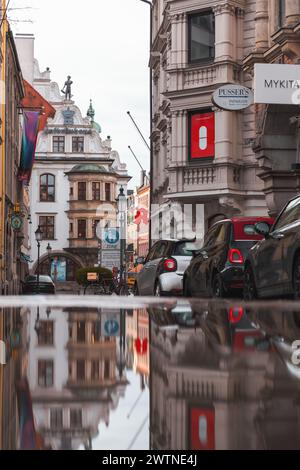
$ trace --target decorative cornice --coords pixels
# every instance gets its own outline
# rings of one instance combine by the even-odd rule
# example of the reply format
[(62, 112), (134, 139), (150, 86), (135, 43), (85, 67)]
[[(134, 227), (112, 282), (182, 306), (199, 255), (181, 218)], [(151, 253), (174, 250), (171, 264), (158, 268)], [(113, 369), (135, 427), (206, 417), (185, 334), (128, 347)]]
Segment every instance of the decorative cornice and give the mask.
[(214, 14), (217, 15), (224, 14), (228, 14), (228, 13), (234, 16), (236, 13), (236, 7), (232, 5), (229, 3), (222, 3), (224, 4), (217, 5), (214, 7), (213, 8)]

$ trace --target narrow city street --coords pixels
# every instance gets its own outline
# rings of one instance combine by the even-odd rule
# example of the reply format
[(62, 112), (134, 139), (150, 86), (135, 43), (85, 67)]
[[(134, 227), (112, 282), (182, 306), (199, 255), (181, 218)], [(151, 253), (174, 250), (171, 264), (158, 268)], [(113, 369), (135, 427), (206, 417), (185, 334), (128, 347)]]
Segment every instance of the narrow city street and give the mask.
[(65, 450), (85, 451), (78, 455), (96, 454), (97, 463), (134, 467), (140, 464), (201, 466), (219, 454), (200, 452), (206, 450), (299, 450), (300, 297), (300, 0), (88, 0), (80, 6), (69, 0), (0, 0), (0, 461), (6, 451), (39, 450), (38, 455), (56, 455)]

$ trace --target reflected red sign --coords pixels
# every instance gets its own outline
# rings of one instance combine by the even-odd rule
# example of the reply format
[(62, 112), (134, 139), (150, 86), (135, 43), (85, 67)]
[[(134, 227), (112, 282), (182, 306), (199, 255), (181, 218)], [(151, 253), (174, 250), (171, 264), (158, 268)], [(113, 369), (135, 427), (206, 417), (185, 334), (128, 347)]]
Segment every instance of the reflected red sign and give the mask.
[(214, 158), (215, 154), (215, 116), (213, 112), (205, 113), (193, 114), (191, 117), (191, 137), (190, 135), (191, 143), (191, 147), (190, 151), (191, 159), (206, 158)]
[(190, 418), (190, 446), (191, 450), (215, 450), (215, 412), (213, 409), (197, 408), (192, 408)]
[(138, 354), (143, 355), (144, 355), (147, 353), (148, 349), (148, 340), (149, 339), (145, 338), (142, 340), (139, 338), (138, 337), (135, 341), (135, 348)]

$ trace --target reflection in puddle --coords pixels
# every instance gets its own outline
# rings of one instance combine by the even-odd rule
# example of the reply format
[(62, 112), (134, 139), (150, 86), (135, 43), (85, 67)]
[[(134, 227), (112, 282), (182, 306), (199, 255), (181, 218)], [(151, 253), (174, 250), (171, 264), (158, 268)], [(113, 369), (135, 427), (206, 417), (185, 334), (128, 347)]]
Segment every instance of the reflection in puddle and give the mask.
[(0, 365), (1, 432), (0, 441), (2, 449), (138, 449), (171, 450), (246, 449), (299, 449), (299, 387), (300, 369), (292, 346), (294, 341), (300, 339), (300, 311), (238, 306), (229, 303), (223, 304), (206, 301), (190, 302), (182, 300), (150, 305), (145, 308), (97, 308), (78, 306), (60, 308), (44, 305), (1, 310), (0, 339), (5, 343), (6, 365)]

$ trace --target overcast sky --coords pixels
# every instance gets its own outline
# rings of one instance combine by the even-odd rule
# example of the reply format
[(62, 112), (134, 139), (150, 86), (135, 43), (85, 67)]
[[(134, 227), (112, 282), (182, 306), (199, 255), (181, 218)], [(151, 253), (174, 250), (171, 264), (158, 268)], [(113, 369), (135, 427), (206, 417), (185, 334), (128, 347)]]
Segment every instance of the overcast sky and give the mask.
[(91, 97), (97, 114), (95, 120), (102, 126), (102, 137), (111, 136), (114, 150), (119, 152), (122, 161), (127, 163), (130, 175), (134, 177), (130, 184), (132, 188), (139, 183), (140, 170), (127, 146), (131, 145), (145, 169), (149, 170), (149, 153), (126, 113), (129, 109), (146, 137), (149, 138), (149, 71), (148, 67), (149, 51), (149, 6), (139, 0), (50, 0), (11, 0), (9, 15), (14, 33), (33, 33), (35, 37), (35, 56), (39, 60), (41, 71), (50, 66), (52, 80), (58, 82), (61, 88), (68, 74), (70, 74), (74, 83), (72, 93), (77, 104), (85, 116), (89, 103)]

